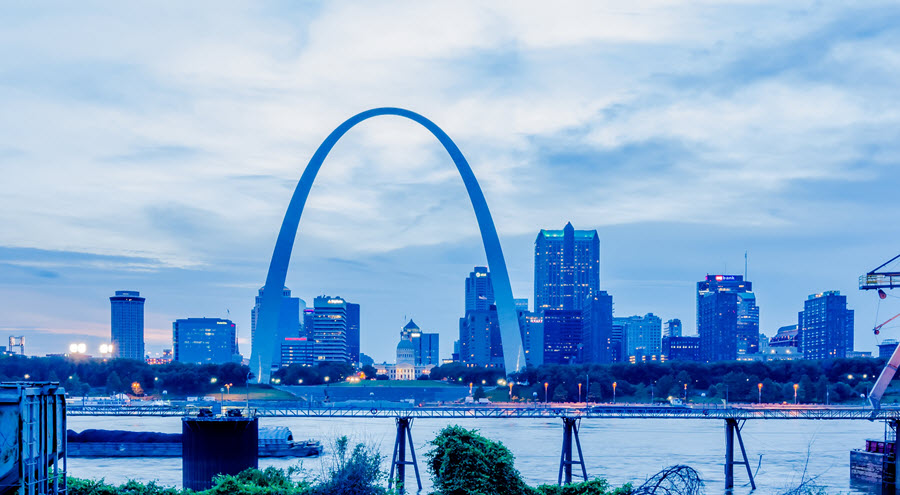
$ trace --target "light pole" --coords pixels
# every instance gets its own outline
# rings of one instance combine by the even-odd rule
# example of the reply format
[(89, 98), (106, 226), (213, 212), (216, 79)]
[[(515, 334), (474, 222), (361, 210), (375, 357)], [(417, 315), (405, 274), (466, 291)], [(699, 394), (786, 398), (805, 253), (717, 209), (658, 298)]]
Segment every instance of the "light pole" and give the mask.
[(509, 383), (508, 381), (509, 393), (509, 399), (511, 403), (513, 400), (513, 386), (514, 384), (511, 380)]
[(795, 383), (793, 386), (794, 392), (794, 400), (795, 406), (798, 402), (798, 392), (799, 384)]
[(548, 401), (548, 389), (549, 383), (547, 382), (544, 383), (545, 395), (545, 403), (549, 402)]
[(326, 387), (330, 386), (329, 385), (330, 380), (330, 376), (326, 376), (324, 379), (325, 383), (326, 383)]
[(758, 383), (758, 404), (761, 404), (761, 391), (763, 387), (763, 385), (762, 383)]
[(469, 387), (469, 393), (470, 397), (472, 395), (473, 383), (474, 382), (470, 382)]
[(586, 373), (585, 392), (585, 402), (587, 405), (589, 398), (588, 400), (589, 394), (589, 384), (590, 386), (589, 378), (589, 374)]
[(247, 412), (248, 418), (250, 414), (249, 399), (249, 388), (250, 380), (252, 373), (253, 372), (248, 372), (245, 383), (246, 387), (246, 402)]
[(224, 395), (225, 387), (220, 387), (220, 402), (224, 403)]
[(687, 390), (688, 384), (686, 383), (684, 383), (684, 398), (683, 400), (686, 404), (687, 400)]
[(582, 384), (583, 383), (578, 383), (578, 400), (579, 404), (581, 402)]
[(650, 403), (651, 405), (654, 404), (655, 400), (655, 396), (654, 389), (655, 382), (653, 381), (651, 381), (651, 385), (650, 386), (651, 390)]
[(613, 382), (612, 386), (613, 390), (613, 403), (616, 403), (616, 394), (617, 382)]

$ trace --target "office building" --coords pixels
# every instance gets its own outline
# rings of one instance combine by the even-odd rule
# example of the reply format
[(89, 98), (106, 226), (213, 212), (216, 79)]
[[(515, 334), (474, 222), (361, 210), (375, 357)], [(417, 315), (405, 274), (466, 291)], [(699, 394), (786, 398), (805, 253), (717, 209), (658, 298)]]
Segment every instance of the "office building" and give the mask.
[(822, 293), (810, 295), (804, 304), (804, 310), (798, 313), (798, 338), (800, 350), (806, 359), (817, 360), (840, 358), (846, 357), (848, 352), (853, 351), (854, 335), (854, 311), (847, 308), (846, 296), (841, 295), (839, 291), (827, 291)]
[(759, 353), (759, 308), (756, 304), (756, 298), (754, 293), (750, 292), (737, 293), (737, 322), (736, 326), (737, 336), (737, 351), (738, 355), (751, 354)]
[(767, 347), (773, 347), (777, 348), (784, 347), (789, 347), (797, 349), (799, 348), (798, 334), (799, 330), (797, 325), (789, 325), (787, 326), (783, 326), (778, 329), (775, 336), (770, 339)]
[(341, 362), (346, 363), (350, 362), (348, 339), (348, 302), (340, 297), (319, 296), (314, 299), (314, 312), (312, 322), (312, 328), (307, 337), (313, 339), (313, 362)]
[(414, 353), (413, 363), (418, 366), (423, 365), (439, 365), (439, 334), (422, 332), (420, 328), (411, 320), (401, 329), (401, 340), (407, 340), (411, 342)]
[(201, 364), (218, 364), (241, 361), (236, 348), (237, 339), (236, 326), (231, 320), (216, 318), (186, 318), (173, 321), (173, 334), (174, 360), (179, 362)]
[[(758, 351), (758, 331), (759, 311), (752, 293), (752, 283), (744, 280), (742, 275), (707, 275), (704, 280), (697, 283), (697, 325), (700, 342), (701, 360), (708, 362), (737, 359), (739, 347), (744, 354)], [(739, 309), (741, 318), (739, 327)]]
[(145, 298), (141, 297), (139, 291), (115, 291), (115, 295), (110, 297), (111, 309), (111, 342), (113, 346), (112, 356), (118, 358), (134, 359), (143, 361), (145, 357), (144, 346), (144, 308)]
[(612, 326), (612, 333), (610, 349), (611, 358), (612, 362), (622, 362), (626, 361), (625, 354), (625, 335), (626, 325), (623, 318), (615, 318), (614, 316)]
[(514, 298), (514, 304), (517, 312), (527, 312), (529, 309), (528, 298)]
[(614, 341), (613, 330), (613, 298), (605, 291), (599, 291), (597, 294), (590, 296), (587, 303), (583, 309), (583, 363), (609, 363), (614, 362), (614, 357), (617, 353), (615, 348), (621, 343)]
[(581, 310), (589, 296), (599, 293), (599, 237), (596, 230), (575, 230), (570, 222), (561, 230), (541, 230), (535, 241), (534, 276), (534, 307), (536, 312), (552, 309), (559, 310)]
[(491, 279), (487, 267), (475, 267), (465, 281), (465, 311), (486, 311), (495, 301)]
[(882, 359), (890, 359), (893, 353), (900, 344), (897, 340), (891, 339), (885, 339), (882, 343), (878, 344), (878, 357)]
[(670, 361), (700, 361), (700, 339), (696, 336), (662, 336), (662, 348), (663, 360)]
[(670, 319), (663, 324), (663, 328), (662, 333), (663, 337), (669, 336), (670, 337), (681, 337), (683, 333), (682, 323), (680, 319)]
[(543, 313), (544, 347), (544, 364), (574, 364), (583, 362), (583, 319), (582, 310), (545, 309)]
[(360, 361), (360, 305), (353, 303), (347, 303), (347, 340), (350, 363), (355, 366), (358, 366)]
[[(279, 346), (287, 339), (300, 337), (302, 326), (300, 316), (306, 308), (306, 303), (302, 299), (291, 296), (291, 289), (284, 287), (279, 319), (275, 341)], [(258, 294), (255, 299), (255, 304), (251, 311), (251, 348), (256, 345), (256, 330), (264, 287), (259, 289)], [(274, 368), (283, 365), (280, 360), (281, 354), (279, 349), (273, 357), (272, 364)]]
[(502, 347), (496, 306), (492, 305), (486, 310), (476, 310), (466, 311), (466, 316), (460, 319), (459, 325), (460, 361), (470, 367), (478, 366), (503, 368), (504, 364)]
[(649, 313), (644, 316), (633, 316), (615, 319), (624, 324), (624, 337), (625, 361), (633, 363), (649, 361), (660, 361), (662, 353), (662, 320), (657, 316)]
[(421, 330), (419, 326), (411, 319), (401, 328), (400, 335), (401, 339), (408, 340), (412, 339), (413, 334), (420, 334)]
[(522, 334), (526, 365), (534, 367), (544, 364), (544, 336), (543, 317), (537, 313), (524, 311), (519, 313), (519, 321)]
[(306, 337), (290, 337), (283, 340), (280, 347), (281, 358), (281, 366), (286, 367), (292, 365), (299, 365), (312, 366), (314, 364), (314, 341), (310, 340)]

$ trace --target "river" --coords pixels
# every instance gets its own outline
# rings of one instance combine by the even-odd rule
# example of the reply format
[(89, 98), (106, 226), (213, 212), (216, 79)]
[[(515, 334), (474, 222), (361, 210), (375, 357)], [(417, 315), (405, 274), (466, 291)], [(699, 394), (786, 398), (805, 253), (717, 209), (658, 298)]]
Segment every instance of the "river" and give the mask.
[[(616, 486), (631, 481), (638, 484), (663, 468), (675, 464), (687, 464), (699, 471), (705, 483), (707, 493), (723, 493), (724, 426), (722, 421), (697, 419), (591, 419), (582, 421), (580, 435), (589, 477), (604, 477)], [(759, 494), (778, 494), (800, 483), (804, 472), (830, 493), (878, 493), (873, 485), (852, 483), (849, 478), (849, 450), (863, 447), (866, 438), (883, 438), (884, 423), (863, 421), (751, 420), (746, 423), (742, 434), (756, 478)], [(425, 469), (424, 457), (429, 442), (443, 426), (454, 423), (477, 429), (486, 437), (503, 442), (516, 457), (516, 467), (530, 484), (556, 483), (562, 436), (562, 421), (547, 419), (415, 419), (411, 429), (426, 491), (430, 488), (430, 478)], [(394, 421), (387, 418), (260, 418), (260, 426), (288, 426), (296, 439), (314, 438), (326, 445), (326, 454), (320, 458), (298, 459), (262, 458), (259, 466), (289, 467), (299, 464), (311, 475), (319, 474), (328, 461), (328, 449), (336, 437), (347, 435), (354, 443), (363, 442), (374, 446), (386, 457), (385, 468), (389, 468), (395, 433)], [(132, 479), (143, 481), (157, 480), (162, 485), (181, 487), (181, 458), (69, 458), (69, 475), (118, 483)], [(69, 428), (78, 431), (95, 428), (176, 433), (181, 431), (181, 418), (139, 417), (74, 417), (68, 419)], [(735, 466), (736, 494), (751, 492), (743, 466)], [(736, 461), (741, 456), (736, 445)], [(409, 483), (415, 483), (410, 473)]]

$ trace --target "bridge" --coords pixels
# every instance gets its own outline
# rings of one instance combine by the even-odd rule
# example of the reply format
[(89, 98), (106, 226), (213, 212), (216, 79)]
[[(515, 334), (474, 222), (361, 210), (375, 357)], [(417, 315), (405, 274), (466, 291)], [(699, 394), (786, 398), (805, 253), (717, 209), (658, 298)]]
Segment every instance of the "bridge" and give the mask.
[[(713, 404), (709, 405), (673, 406), (640, 404), (618, 405), (575, 405), (563, 403), (525, 407), (520, 405), (492, 405), (401, 407), (393, 403), (383, 405), (376, 402), (369, 406), (282, 404), (278, 405), (251, 404), (252, 415), (259, 417), (323, 418), (332, 417), (389, 418), (403, 417), (429, 419), (497, 418), (501, 419), (574, 417), (580, 419), (673, 419), (752, 420), (900, 420), (900, 407), (887, 407), (876, 410), (870, 407), (856, 406), (819, 406), (767, 404), (760, 405), (740, 404), (725, 406)], [(83, 406), (68, 404), (67, 414), (71, 416), (150, 416), (179, 417), (195, 414), (200, 407), (158, 406)], [(224, 409), (247, 410), (246, 405), (230, 406), (225, 402)]]
[[(398, 482), (401, 494), (406, 477), (405, 466), (412, 466), (420, 491), (422, 486), (412, 438), (411, 427), (414, 419), (560, 419), (563, 424), (563, 439), (558, 478), (559, 483), (572, 483), (574, 466), (579, 466), (583, 480), (588, 479), (578, 432), (581, 420), (622, 419), (691, 419), (724, 421), (726, 434), (725, 457), (725, 489), (734, 487), (734, 465), (744, 465), (752, 488), (756, 487), (740, 431), (747, 420), (883, 420), (894, 432), (900, 424), (900, 407), (832, 406), (771, 404), (696, 405), (680, 406), (640, 404), (584, 404), (552, 403), (527, 406), (518, 404), (460, 405), (401, 407), (394, 403), (383, 404), (376, 401), (370, 406), (309, 403), (250, 403), (250, 414), (259, 417), (288, 418), (388, 418), (396, 420), (397, 430), (389, 480)], [(199, 412), (199, 406), (82, 406), (70, 404), (66, 414), (73, 416), (152, 416), (185, 417)], [(225, 403), (221, 409), (247, 411), (247, 404), (231, 405)], [(736, 437), (742, 460), (734, 461)], [(407, 449), (412, 459), (407, 461)]]

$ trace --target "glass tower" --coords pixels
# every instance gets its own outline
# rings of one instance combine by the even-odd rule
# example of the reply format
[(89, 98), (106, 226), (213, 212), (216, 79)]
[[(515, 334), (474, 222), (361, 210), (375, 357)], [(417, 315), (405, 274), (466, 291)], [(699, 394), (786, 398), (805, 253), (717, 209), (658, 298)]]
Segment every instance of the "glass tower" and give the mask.
[(113, 357), (140, 360), (144, 360), (145, 355), (144, 348), (144, 308), (145, 298), (141, 297), (139, 291), (116, 291), (114, 296), (110, 297), (111, 309), (111, 342), (113, 346)]

